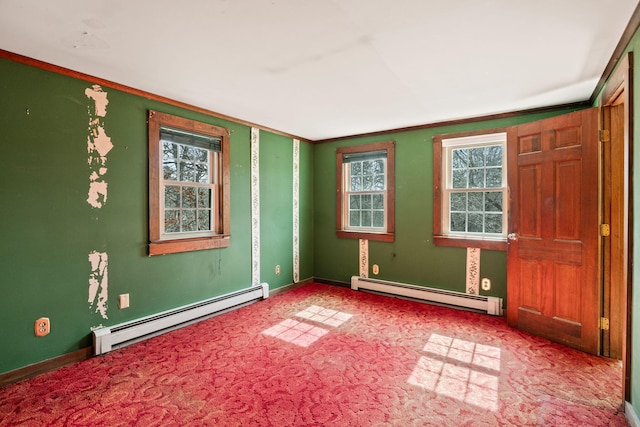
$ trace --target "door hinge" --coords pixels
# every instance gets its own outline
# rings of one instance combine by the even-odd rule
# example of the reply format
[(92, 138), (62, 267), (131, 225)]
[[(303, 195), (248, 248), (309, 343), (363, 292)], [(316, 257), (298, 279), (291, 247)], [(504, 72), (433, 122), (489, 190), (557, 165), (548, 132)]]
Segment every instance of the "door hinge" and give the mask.
[(610, 140), (610, 131), (606, 129), (601, 129), (603, 130), (599, 130), (599, 141), (602, 142), (609, 142)]
[(604, 317), (601, 317), (599, 323), (599, 328), (602, 330), (609, 330), (609, 319)]
[(602, 237), (606, 237), (610, 236), (610, 225), (608, 224), (601, 224), (600, 227), (600, 234)]

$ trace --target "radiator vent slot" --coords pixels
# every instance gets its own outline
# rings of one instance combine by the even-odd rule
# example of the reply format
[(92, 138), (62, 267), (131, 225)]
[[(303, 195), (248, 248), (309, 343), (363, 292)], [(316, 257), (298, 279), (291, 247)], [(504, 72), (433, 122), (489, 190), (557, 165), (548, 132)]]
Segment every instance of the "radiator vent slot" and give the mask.
[(261, 299), (266, 299), (269, 295), (269, 287), (267, 283), (263, 283), (259, 286), (253, 287), (214, 298), (191, 304), (131, 321), (109, 327), (103, 327), (93, 330), (94, 355), (99, 355), (161, 334), (182, 327), (192, 324)]
[(407, 284), (353, 276), (351, 279), (351, 288), (355, 290), (361, 289), (422, 300), (449, 306), (462, 308), (484, 312), (491, 315), (503, 316), (502, 298), (478, 295), (474, 295), (451, 291)]

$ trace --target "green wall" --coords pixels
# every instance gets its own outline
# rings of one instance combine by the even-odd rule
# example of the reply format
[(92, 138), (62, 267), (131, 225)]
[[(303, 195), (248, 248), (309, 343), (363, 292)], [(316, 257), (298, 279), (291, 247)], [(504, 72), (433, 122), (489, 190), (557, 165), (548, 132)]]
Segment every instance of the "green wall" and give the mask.
[[(92, 83), (0, 59), (0, 193), (1, 197), (0, 220), (3, 243), (0, 247), (0, 374), (89, 346), (91, 327), (112, 325), (182, 305), (246, 288), (251, 285), (250, 130), (248, 126), (193, 112), (104, 87), (108, 99), (107, 112), (103, 120), (105, 133), (110, 137), (114, 147), (107, 155), (108, 198), (104, 206), (98, 210), (87, 203), (89, 176), (87, 141), (92, 101), (84, 94)], [(231, 246), (226, 248), (152, 257), (147, 256), (148, 230), (148, 170), (146, 117), (149, 108), (225, 127), (231, 131)], [(261, 234), (261, 281), (269, 283), (272, 289), (292, 283), (292, 244), (293, 140), (261, 130), (260, 164)], [(309, 189), (313, 181), (313, 147), (308, 143), (300, 142), (301, 191), (300, 279), (312, 277), (312, 201)], [(87, 302), (91, 267), (87, 256), (93, 251), (106, 252), (108, 256), (108, 318), (104, 318)], [(32, 328), (38, 317), (50, 317), (51, 334), (37, 339)], [(118, 310), (117, 295), (130, 293), (131, 308)], [(281, 264), (282, 274), (276, 277), (273, 266)]]
[[(551, 113), (541, 113), (511, 118), (387, 134), (380, 136), (368, 136), (315, 145), (315, 169), (314, 275), (319, 278), (340, 282), (350, 282), (350, 277), (359, 274), (358, 253), (358, 241), (354, 239), (340, 239), (336, 237), (335, 198), (336, 185), (335, 156), (337, 147), (355, 145), (392, 140), (396, 142), (395, 150), (396, 206), (395, 241), (391, 243), (369, 241), (369, 276), (374, 277), (371, 270), (373, 264), (379, 264), (380, 272), (376, 277), (381, 279), (464, 292), (466, 272), (466, 248), (436, 247), (433, 242), (433, 162), (432, 139), (434, 135), (510, 126), (537, 120), (571, 111), (565, 110)], [(481, 276), (492, 279), (491, 291), (480, 293), (504, 298), (506, 308), (506, 252), (481, 250)]]

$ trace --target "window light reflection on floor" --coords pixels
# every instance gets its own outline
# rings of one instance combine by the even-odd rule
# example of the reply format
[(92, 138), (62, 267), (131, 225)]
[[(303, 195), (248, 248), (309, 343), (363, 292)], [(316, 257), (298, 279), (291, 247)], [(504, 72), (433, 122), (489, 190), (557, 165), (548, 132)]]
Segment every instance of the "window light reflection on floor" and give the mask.
[(326, 308), (319, 306), (313, 305), (300, 312), (295, 314), (295, 316), (334, 327), (338, 327), (345, 322), (350, 319), (353, 315)]
[[(314, 342), (329, 332), (327, 329), (297, 320), (291, 319), (286, 319), (278, 324), (262, 332), (263, 334), (277, 338), (303, 347), (307, 347)], [(295, 316), (314, 322), (320, 323), (332, 327), (338, 327), (351, 318), (353, 315), (326, 308), (320, 306), (312, 305), (304, 310), (295, 314)]]
[(475, 343), (436, 334), (432, 334), (423, 350), (430, 356), (421, 356), (408, 381), (409, 383), (443, 395), (463, 401), (488, 410), (494, 411), (498, 410), (498, 397), (500, 362), (500, 348)]
[(290, 319), (286, 319), (278, 324), (262, 332), (264, 335), (275, 337), (280, 339), (303, 347), (307, 347), (312, 343), (330, 331), (316, 326)]

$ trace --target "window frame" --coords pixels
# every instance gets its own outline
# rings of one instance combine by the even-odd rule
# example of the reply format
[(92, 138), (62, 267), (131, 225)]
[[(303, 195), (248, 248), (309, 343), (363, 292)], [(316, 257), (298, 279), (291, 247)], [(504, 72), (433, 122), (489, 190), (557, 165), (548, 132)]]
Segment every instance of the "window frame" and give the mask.
[[(433, 179), (434, 183), (433, 204), (433, 234), (435, 246), (460, 247), (466, 248), (470, 247), (485, 249), (507, 251), (506, 227), (508, 223), (509, 208), (509, 194), (507, 178), (507, 154), (508, 146), (506, 134), (506, 128), (495, 128), (478, 131), (454, 133), (434, 136), (433, 141)], [(499, 236), (492, 236), (476, 234), (470, 235), (465, 235), (447, 232), (448, 227), (445, 223), (450, 215), (446, 211), (450, 203), (445, 199), (450, 193), (447, 187), (447, 167), (445, 163), (448, 157), (446, 153), (447, 147), (443, 146), (443, 142), (459, 139), (461, 143), (458, 148), (476, 145), (489, 145), (479, 141), (500, 133), (503, 137), (501, 143), (503, 147), (503, 169), (502, 173), (504, 186), (499, 188), (503, 193), (503, 233)]]
[[(173, 115), (150, 110), (148, 116), (149, 168), (149, 256), (226, 247), (230, 246), (230, 150), (229, 131), (225, 128)], [(164, 198), (162, 172), (162, 159), (160, 137), (160, 130), (161, 126), (172, 128), (205, 135), (220, 138), (220, 152), (215, 156), (209, 153), (210, 157), (218, 157), (218, 161), (209, 165), (215, 175), (217, 183), (212, 191), (213, 207), (211, 217), (213, 235), (189, 236), (172, 238), (162, 234), (164, 213), (164, 207), (162, 202)]]
[[(338, 238), (363, 239), (387, 242), (393, 242), (395, 234), (395, 141), (388, 141), (354, 146), (336, 148), (336, 233)], [(348, 222), (346, 215), (348, 214), (348, 202), (346, 198), (349, 192), (345, 188), (345, 166), (344, 155), (362, 154), (380, 151), (386, 151), (386, 168), (385, 172), (386, 190), (385, 223), (385, 232), (361, 230), (350, 230), (347, 228)]]

